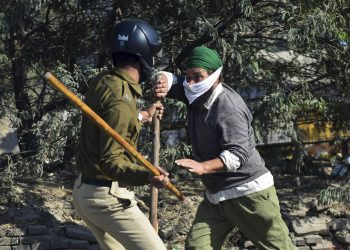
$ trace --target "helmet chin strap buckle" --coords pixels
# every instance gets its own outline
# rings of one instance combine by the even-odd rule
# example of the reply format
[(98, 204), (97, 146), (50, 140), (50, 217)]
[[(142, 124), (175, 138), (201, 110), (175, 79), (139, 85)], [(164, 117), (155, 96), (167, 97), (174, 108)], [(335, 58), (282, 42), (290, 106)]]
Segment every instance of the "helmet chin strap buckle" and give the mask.
[(149, 79), (152, 79), (158, 72), (157, 70), (150, 66), (149, 65), (146, 60), (141, 57), (140, 58), (140, 59), (142, 67), (142, 71), (140, 79), (141, 81), (145, 81)]

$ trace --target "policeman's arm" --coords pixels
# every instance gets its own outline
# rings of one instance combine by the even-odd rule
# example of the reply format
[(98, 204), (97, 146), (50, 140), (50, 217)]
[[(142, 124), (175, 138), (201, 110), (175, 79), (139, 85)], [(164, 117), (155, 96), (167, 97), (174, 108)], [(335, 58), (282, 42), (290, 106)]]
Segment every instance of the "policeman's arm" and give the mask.
[(142, 123), (151, 123), (152, 121), (152, 119), (156, 111), (158, 111), (158, 119), (162, 119), (164, 111), (164, 106), (160, 102), (158, 103), (154, 103), (146, 110), (140, 112), (139, 119)]
[[(113, 180), (116, 180), (129, 185), (143, 185), (149, 182), (148, 177), (149, 173), (146, 168), (130, 161), (132, 158), (118, 142), (101, 130), (100, 135), (100, 164), (101, 170), (103, 174)], [(114, 130), (124, 138), (126, 137), (131, 119), (134, 119), (128, 103), (124, 99), (120, 100), (115, 100), (111, 97), (112, 101), (104, 104), (104, 110), (101, 116)]]

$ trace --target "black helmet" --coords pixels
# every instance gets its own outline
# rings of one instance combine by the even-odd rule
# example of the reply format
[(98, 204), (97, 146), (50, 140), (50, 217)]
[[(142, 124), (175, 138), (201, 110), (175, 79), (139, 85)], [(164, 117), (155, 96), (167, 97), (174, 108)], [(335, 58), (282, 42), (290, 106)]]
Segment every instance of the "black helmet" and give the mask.
[(161, 47), (161, 41), (159, 36), (156, 30), (147, 22), (143, 20), (137, 19), (127, 19), (120, 22), (115, 26), (112, 39), (111, 52), (112, 55), (118, 52), (122, 52), (131, 54), (135, 55), (139, 57), (142, 63), (145, 68), (150, 68), (154, 66), (154, 58), (156, 54), (160, 51)]

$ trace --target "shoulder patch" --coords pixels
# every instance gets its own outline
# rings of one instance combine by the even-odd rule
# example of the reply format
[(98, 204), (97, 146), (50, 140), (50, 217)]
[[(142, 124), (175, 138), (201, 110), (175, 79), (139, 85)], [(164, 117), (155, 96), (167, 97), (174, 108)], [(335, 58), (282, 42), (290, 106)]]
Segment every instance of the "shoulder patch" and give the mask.
[(123, 84), (123, 80), (116, 76), (111, 74), (109, 74), (104, 76), (103, 75), (102, 81), (106, 84), (113, 94), (115, 96), (119, 99), (122, 99), (124, 92)]

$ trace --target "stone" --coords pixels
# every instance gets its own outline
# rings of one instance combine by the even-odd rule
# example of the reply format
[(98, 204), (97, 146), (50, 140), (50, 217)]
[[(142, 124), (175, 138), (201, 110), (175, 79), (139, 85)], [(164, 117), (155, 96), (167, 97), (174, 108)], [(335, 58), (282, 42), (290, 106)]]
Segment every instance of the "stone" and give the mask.
[(345, 229), (350, 229), (350, 223), (348, 219), (344, 218), (340, 218), (335, 220), (330, 223), (330, 229), (333, 231), (337, 231)]
[(306, 235), (308, 236), (304, 236), (305, 243), (308, 245), (312, 245), (314, 244), (321, 243), (322, 241), (322, 237), (319, 235)]
[(291, 213), (290, 212), (291, 210), (290, 209), (291, 205), (290, 207), (289, 203), (285, 202), (281, 202), (280, 204), (280, 208), (281, 212)]
[(159, 230), (159, 236), (163, 239), (164, 239), (168, 240), (172, 238), (176, 235), (176, 231), (175, 231), (174, 227), (165, 227), (167, 228), (163, 228)]
[(319, 205), (317, 200), (314, 199), (308, 204), (311, 212), (312, 211), (319, 213), (323, 212), (330, 208), (330, 206), (325, 206)]
[(48, 231), (47, 227), (44, 225), (35, 225), (31, 226), (28, 226), (27, 229), (27, 234), (30, 235), (39, 235), (46, 234)]
[(327, 225), (327, 221), (325, 219), (321, 219), (316, 217), (311, 217), (307, 218), (301, 219), (296, 219), (292, 220), (292, 227), (294, 231), (298, 236), (302, 236), (307, 234), (318, 233), (324, 233), (329, 232), (329, 229)]
[(302, 246), (298, 247), (298, 250), (310, 250), (310, 247), (308, 246)]
[(245, 241), (243, 245), (245, 247), (243, 248), (248, 248), (249, 249), (255, 247), (253, 243), (254, 242), (249, 241)]
[(345, 230), (341, 231), (339, 231), (334, 234), (336, 239), (340, 242), (346, 244), (350, 244), (350, 233)]
[(90, 242), (97, 243), (97, 241), (93, 234), (91, 232), (75, 227), (71, 226), (67, 226), (65, 229), (65, 235), (69, 238), (73, 239), (86, 240)]

